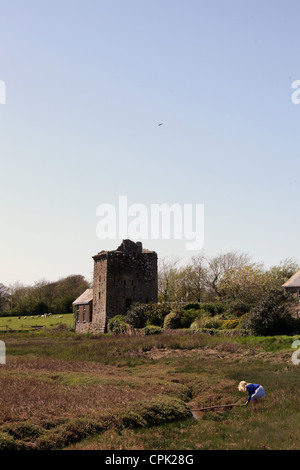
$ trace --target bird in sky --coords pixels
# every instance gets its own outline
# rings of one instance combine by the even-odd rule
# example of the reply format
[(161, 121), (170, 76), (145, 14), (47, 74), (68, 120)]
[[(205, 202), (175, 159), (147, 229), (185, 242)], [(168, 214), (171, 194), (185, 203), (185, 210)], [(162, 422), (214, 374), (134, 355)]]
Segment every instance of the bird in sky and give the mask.
[(163, 123), (159, 123), (158, 126), (164, 125), (163, 124)]

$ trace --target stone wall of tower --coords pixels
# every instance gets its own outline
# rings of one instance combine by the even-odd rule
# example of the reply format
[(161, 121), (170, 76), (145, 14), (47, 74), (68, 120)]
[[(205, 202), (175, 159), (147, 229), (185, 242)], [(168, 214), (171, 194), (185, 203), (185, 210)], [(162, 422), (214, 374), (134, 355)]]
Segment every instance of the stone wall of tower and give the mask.
[(93, 288), (93, 329), (99, 330), (101, 332), (105, 332), (106, 320), (106, 313), (107, 291), (107, 253), (105, 252), (94, 256), (94, 265)]
[(106, 331), (109, 319), (117, 315), (124, 315), (130, 306), (135, 303), (157, 303), (158, 296), (157, 254), (154, 251), (144, 250), (140, 242), (135, 243), (129, 240), (123, 240), (122, 244), (114, 251), (102, 251), (93, 257), (94, 261), (93, 294), (93, 300), (92, 319), (87, 319), (84, 321), (78, 321), (76, 325), (76, 331), (81, 332), (102, 333)]
[(135, 302), (144, 303), (155, 303), (158, 301), (157, 296), (158, 289), (157, 270), (157, 255), (155, 252), (137, 253), (116, 252), (108, 252), (107, 269), (107, 297), (106, 318), (107, 322), (111, 317), (121, 314), (125, 314), (128, 307)]

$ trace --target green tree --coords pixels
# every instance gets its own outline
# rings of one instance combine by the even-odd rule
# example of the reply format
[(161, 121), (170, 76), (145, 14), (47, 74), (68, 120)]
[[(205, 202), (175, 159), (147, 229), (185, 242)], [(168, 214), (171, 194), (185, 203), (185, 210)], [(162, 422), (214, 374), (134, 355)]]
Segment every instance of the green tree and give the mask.
[(6, 309), (7, 307), (8, 300), (10, 296), (10, 289), (6, 286), (4, 284), (0, 283), (0, 312)]
[(275, 289), (269, 292), (249, 313), (246, 318), (246, 323), (243, 325), (251, 335), (262, 336), (288, 334), (296, 334), (300, 332), (300, 321), (292, 318), (290, 311), (291, 304), (294, 300), (286, 298), (283, 293)]
[(43, 302), (37, 302), (32, 308), (30, 313), (32, 313), (38, 315), (42, 315), (46, 313), (48, 313), (48, 305)]
[(282, 261), (277, 266), (273, 266), (266, 272), (270, 279), (270, 283), (271, 283), (273, 288), (282, 291), (282, 286), (295, 272), (299, 270), (300, 266), (293, 258), (287, 258)]
[(72, 312), (72, 302), (86, 289), (90, 287), (89, 283), (85, 279), (82, 275), (72, 275), (54, 282), (50, 282), (42, 279), (31, 286), (25, 286), (19, 283), (10, 286), (10, 290), (11, 294), (10, 299), (10, 311), (12, 314), (27, 315), (42, 309), (37, 307), (39, 305), (46, 305), (49, 312), (56, 313), (63, 313)]
[(222, 292), (220, 289), (220, 284), (226, 275), (236, 269), (246, 266), (250, 264), (250, 259), (249, 255), (244, 253), (239, 253), (235, 251), (217, 255), (208, 259), (208, 265), (206, 278), (206, 282), (207, 286), (211, 291), (217, 298), (222, 298)]
[(262, 265), (252, 263), (254, 264), (236, 267), (229, 270), (223, 277), (218, 286), (220, 297), (227, 301), (242, 301), (251, 304), (262, 298), (270, 289), (272, 287), (269, 276), (266, 275)]

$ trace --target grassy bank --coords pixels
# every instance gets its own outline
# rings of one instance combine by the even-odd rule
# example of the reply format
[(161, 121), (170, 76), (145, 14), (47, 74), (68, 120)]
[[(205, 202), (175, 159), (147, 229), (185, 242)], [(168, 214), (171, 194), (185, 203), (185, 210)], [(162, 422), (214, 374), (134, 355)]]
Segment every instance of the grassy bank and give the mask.
[[(56, 449), (60, 448), (105, 449), (285, 449), (300, 449), (299, 440), (300, 419), (298, 387), (300, 376), (300, 368), (291, 362), (293, 337), (252, 338), (225, 338), (183, 331), (151, 336), (97, 336), (79, 335), (67, 330), (44, 330), (31, 333), (8, 333), (0, 335), (6, 346), (6, 364), (0, 366), (0, 449), (9, 448)], [(196, 421), (187, 409), (222, 404), (244, 402), (247, 396), (237, 391), (237, 383), (242, 379), (263, 384), (267, 392), (262, 409), (255, 416), (249, 407), (236, 408), (228, 411), (207, 412)]]

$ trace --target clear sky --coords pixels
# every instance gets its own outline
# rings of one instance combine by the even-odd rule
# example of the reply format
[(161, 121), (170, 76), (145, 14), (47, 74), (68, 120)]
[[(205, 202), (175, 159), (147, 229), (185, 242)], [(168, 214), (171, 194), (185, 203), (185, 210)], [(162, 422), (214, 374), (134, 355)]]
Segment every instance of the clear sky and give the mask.
[[(9, 284), (18, 281), (28, 284), (41, 279), (54, 280), (70, 274), (82, 274), (90, 279), (93, 268), (92, 256), (101, 250), (118, 248), (119, 240), (100, 240), (96, 234), (98, 205), (108, 203), (117, 206), (119, 196), (127, 196), (129, 204), (205, 204), (205, 235), (204, 252), (209, 255), (235, 250), (248, 253), (253, 260), (273, 265), (288, 257), (300, 260), (298, 203), (300, 166), (299, 151), (300, 106), (292, 103), (292, 82), (300, 79), (299, 40), (300, 4), (298, 0), (208, 0), (2, 0), (0, 8), (0, 80), (6, 84), (6, 104), (0, 104), (0, 148), (1, 170), (0, 199), (0, 283)], [(158, 252), (159, 257), (175, 255), (187, 261), (194, 253), (186, 250), (183, 240), (149, 240), (142, 245)]]

